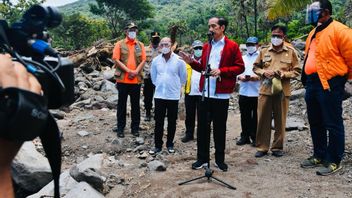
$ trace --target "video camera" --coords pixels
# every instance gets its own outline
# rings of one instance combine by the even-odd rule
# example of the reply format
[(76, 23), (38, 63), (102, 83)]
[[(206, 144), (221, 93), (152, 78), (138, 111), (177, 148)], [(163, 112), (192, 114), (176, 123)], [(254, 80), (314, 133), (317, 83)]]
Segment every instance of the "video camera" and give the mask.
[(14, 23), (9, 27), (7, 22), (4, 20), (0, 20), (0, 50), (9, 54), (17, 61), (23, 64), (29, 72), (36, 76), (42, 87), (44, 94), (48, 100), (48, 109), (56, 109), (66, 105), (72, 104), (74, 100), (74, 75), (72, 62), (66, 58), (61, 58), (59, 54), (48, 43), (49, 37), (46, 31), (49, 28), (57, 27), (62, 22), (62, 16), (55, 7), (46, 7), (39, 5), (34, 5), (24, 13), (21, 20)]

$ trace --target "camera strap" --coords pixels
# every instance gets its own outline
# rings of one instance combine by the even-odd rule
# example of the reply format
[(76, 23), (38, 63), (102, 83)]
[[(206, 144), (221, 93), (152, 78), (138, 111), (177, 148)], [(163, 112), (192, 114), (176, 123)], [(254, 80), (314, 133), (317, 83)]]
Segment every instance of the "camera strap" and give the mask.
[(48, 117), (47, 123), (47, 127), (39, 137), (40, 137), (42, 144), (50, 165), (52, 172), (54, 184), (54, 198), (59, 198), (60, 194), (59, 190), (60, 188), (59, 183), (61, 167), (61, 143), (60, 132), (56, 122), (52, 116), (51, 113)]

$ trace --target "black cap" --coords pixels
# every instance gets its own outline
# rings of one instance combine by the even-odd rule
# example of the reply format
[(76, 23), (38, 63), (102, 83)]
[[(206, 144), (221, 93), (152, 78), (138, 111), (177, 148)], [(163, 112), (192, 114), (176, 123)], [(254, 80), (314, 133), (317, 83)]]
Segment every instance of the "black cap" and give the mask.
[(127, 25), (125, 27), (125, 29), (129, 29), (134, 28), (138, 29), (137, 25), (133, 22), (131, 22), (127, 23)]
[(151, 37), (153, 38), (157, 37), (160, 38), (160, 33), (155, 31), (153, 32), (151, 32)]

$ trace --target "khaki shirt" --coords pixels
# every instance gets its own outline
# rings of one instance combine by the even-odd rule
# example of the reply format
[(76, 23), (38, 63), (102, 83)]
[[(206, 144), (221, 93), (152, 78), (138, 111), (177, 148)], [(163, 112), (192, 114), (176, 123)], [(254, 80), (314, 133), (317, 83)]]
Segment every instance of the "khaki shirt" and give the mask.
[(159, 48), (154, 49), (151, 45), (145, 48), (146, 54), (146, 62), (144, 68), (143, 67), (144, 77), (145, 79), (149, 79), (150, 77), (150, 69), (153, 58), (154, 58), (160, 54), (159, 50), (157, 49)]
[(290, 79), (295, 78), (300, 75), (301, 71), (301, 66), (297, 55), (295, 50), (291, 47), (285, 44), (279, 52), (273, 49), (272, 45), (268, 46), (262, 48), (259, 55), (254, 63), (253, 69), (254, 73), (261, 77), (261, 84), (260, 88), (259, 93), (265, 95), (272, 95), (271, 80), (266, 78), (263, 74), (265, 70), (279, 71), (284, 74), (283, 78), (281, 80), (284, 96), (291, 96), (290, 83)]

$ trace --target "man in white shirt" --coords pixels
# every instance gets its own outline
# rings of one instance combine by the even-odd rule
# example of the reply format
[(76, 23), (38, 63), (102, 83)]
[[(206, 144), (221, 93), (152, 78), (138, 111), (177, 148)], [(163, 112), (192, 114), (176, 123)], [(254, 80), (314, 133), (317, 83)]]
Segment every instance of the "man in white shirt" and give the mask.
[[(184, 143), (191, 141), (194, 137), (195, 121), (196, 116), (198, 119), (198, 111), (201, 98), (201, 93), (199, 89), (199, 83), (201, 75), (201, 73), (193, 69), (192, 68), (189, 64), (186, 65), (187, 73), (187, 79), (185, 87), (185, 100), (186, 116), (185, 123), (186, 129), (185, 136), (180, 140)], [(193, 58), (199, 61), (201, 57), (202, 53), (203, 44), (200, 40), (195, 40), (192, 44), (192, 50)]]
[(166, 37), (160, 41), (159, 47), (162, 54), (159, 55), (153, 59), (151, 67), (151, 77), (152, 81), (155, 86), (154, 100), (155, 106), (155, 128), (154, 133), (155, 147), (148, 152), (153, 155), (161, 152), (163, 143), (162, 138), (163, 137), (164, 121), (166, 114), (168, 118), (168, 124), (167, 131), (168, 129), (166, 146), (169, 153), (175, 153), (173, 140), (175, 135), (176, 127), (176, 123), (178, 111), (178, 102), (180, 98), (181, 94), (181, 87), (185, 84), (186, 80), (186, 63), (177, 55), (171, 51), (171, 39)]
[(249, 37), (246, 42), (247, 54), (242, 57), (245, 64), (245, 72), (238, 76), (240, 86), (239, 93), (239, 104), (241, 116), (241, 126), (242, 130), (240, 139), (235, 144), (239, 145), (251, 144), (250, 138), (252, 141), (252, 145), (255, 146), (255, 142), (257, 127), (257, 107), (259, 92), (260, 83), (260, 79), (253, 71), (253, 64), (259, 54), (257, 50), (258, 50), (258, 38), (254, 37)]

